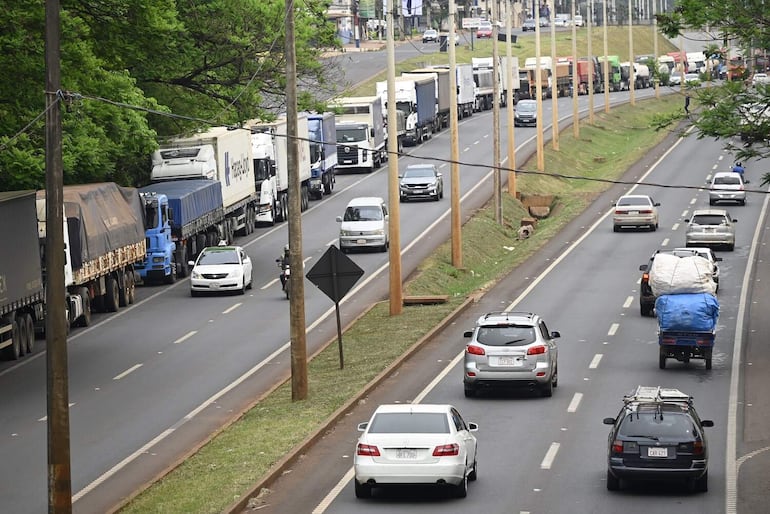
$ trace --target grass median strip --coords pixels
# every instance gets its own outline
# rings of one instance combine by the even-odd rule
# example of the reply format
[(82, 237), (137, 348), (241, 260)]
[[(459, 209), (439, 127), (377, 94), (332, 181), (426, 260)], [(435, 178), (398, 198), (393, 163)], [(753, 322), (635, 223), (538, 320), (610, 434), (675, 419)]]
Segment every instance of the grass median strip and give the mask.
[[(539, 221), (537, 228), (528, 239), (518, 240), (519, 220), (529, 214), (519, 201), (503, 193), (505, 224), (496, 224), (492, 205), (481, 208), (463, 227), (463, 271), (451, 267), (451, 246), (446, 243), (420, 265), (405, 286), (406, 295), (450, 295), (446, 304), (407, 306), (399, 317), (390, 317), (388, 302), (377, 304), (345, 332), (345, 368), (340, 370), (336, 340), (309, 362), (310, 399), (300, 402), (291, 402), (291, 385), (288, 381), (205, 445), (193, 456), (119, 510), (125, 513), (206, 513), (221, 512), (243, 495), (278, 461), (311, 434), (362, 388), (462, 303), (469, 295), (489, 288), (537, 251), (543, 244), (589, 205), (596, 196), (610, 186), (607, 182), (560, 178), (554, 174), (614, 180), (669, 134), (650, 129), (656, 116), (681, 111), (682, 102), (678, 94), (614, 108), (610, 113), (597, 113), (594, 126), (581, 124), (580, 140), (576, 141), (570, 129), (561, 133), (559, 153), (546, 146), (546, 174), (519, 173), (517, 185), (524, 194), (544, 194), (557, 196), (557, 206), (548, 217)], [(535, 165), (529, 162), (520, 169), (533, 170)]]

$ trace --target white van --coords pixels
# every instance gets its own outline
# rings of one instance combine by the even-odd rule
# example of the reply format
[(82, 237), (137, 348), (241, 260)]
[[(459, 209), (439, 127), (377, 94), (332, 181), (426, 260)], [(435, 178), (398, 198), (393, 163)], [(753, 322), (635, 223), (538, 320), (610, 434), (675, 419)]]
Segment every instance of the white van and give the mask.
[(336, 221), (340, 223), (339, 244), (340, 250), (344, 253), (356, 248), (375, 248), (382, 252), (388, 251), (389, 243), (389, 218), (387, 205), (381, 197), (360, 197), (353, 199), (348, 203), (344, 215), (336, 217)]
[(582, 15), (575, 15), (574, 20), (574, 25), (578, 27), (582, 27), (584, 24)]

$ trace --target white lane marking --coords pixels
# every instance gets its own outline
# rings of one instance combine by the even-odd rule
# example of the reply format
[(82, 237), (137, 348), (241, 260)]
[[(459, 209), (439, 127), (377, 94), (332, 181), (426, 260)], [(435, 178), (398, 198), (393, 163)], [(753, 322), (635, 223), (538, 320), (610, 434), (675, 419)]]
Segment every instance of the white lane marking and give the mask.
[(669, 244), (670, 240), (669, 238), (664, 238), (661, 244), (661, 246), (667, 246)]
[[(322, 514), (331, 504), (342, 491), (349, 482), (354, 479), (355, 473), (354, 467), (351, 467), (315, 508), (313, 509), (312, 514)], [(415, 404), (419, 403), (457, 366), (464, 355), (464, 351), (456, 356), (412, 401), (411, 403)]]
[(552, 465), (560, 446), (560, 443), (552, 442), (545, 456), (540, 465), (540, 469), (550, 469)]
[(328, 242), (327, 242), (325, 246), (333, 246), (337, 243), (338, 239), (339, 238), (336, 238), (332, 240)]
[[(764, 230), (764, 223), (757, 223), (752, 241), (750, 252), (747, 258), (747, 266), (743, 277), (736, 323), (735, 336), (731, 368), (728, 416), (726, 440), (726, 510), (726, 514), (737, 514), (737, 473), (738, 469), (737, 456), (737, 416), (742, 348), (747, 297), (753, 272), (760, 233)], [(770, 195), (765, 195), (763, 206), (758, 219), (761, 220), (765, 219), (770, 199)]]
[[(40, 418), (37, 420), (43, 422), (47, 421), (47, 415)], [(76, 405), (76, 402), (72, 402), (68, 404), (68, 407), (71, 408), (75, 405)]]
[(568, 413), (572, 413), (576, 412), (582, 399), (583, 395), (582, 393), (579, 393), (575, 392), (572, 399), (568, 406), (567, 411)]
[(189, 332), (183, 336), (174, 341), (173, 344), (178, 344), (183, 342), (193, 336), (198, 332), (194, 330)]
[(303, 259), (303, 265), (307, 263), (307, 262), (313, 258), (314, 257), (310, 256)]
[(611, 336), (615, 335), (619, 327), (619, 324), (617, 323), (612, 323), (608, 332), (608, 335)]
[(228, 314), (233, 311), (240, 307), (242, 304), (243, 303), (239, 302), (230, 307), (221, 313), (224, 314)]
[(694, 199), (691, 199), (689, 203), (691, 204), (689, 205), (692, 205), (696, 203), (697, 202), (697, 198), (692, 198)]
[(718, 164), (714, 164), (712, 167), (712, 170), (716, 170), (718, 168)]
[(684, 210), (680, 216), (680, 217), (685, 218), (686, 218), (689, 212), (689, 210)]
[(598, 366), (603, 356), (603, 354), (595, 354), (595, 355), (589, 365), (589, 369), (596, 369)]
[(113, 380), (119, 380), (125, 377), (134, 371), (138, 369), (144, 365), (140, 363), (135, 365), (123, 372), (114, 377), (113, 376)]
[(633, 302), (634, 298), (633, 296), (628, 296), (623, 305), (623, 308), (629, 308)]
[(267, 283), (259, 289), (262, 290), (264, 290), (270, 287), (278, 282), (279, 280), (280, 279), (276, 278)]

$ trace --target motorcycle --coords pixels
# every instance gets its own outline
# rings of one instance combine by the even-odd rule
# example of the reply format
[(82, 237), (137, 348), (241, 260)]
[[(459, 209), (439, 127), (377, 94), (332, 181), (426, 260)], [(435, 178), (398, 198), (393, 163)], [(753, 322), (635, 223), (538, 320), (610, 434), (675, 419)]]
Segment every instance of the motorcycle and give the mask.
[(290, 292), (289, 288), (290, 274), (290, 265), (282, 263), (281, 259), (277, 259), (276, 261), (280, 269), (281, 269), (279, 277), (281, 281), (283, 291), (287, 299), (289, 299)]

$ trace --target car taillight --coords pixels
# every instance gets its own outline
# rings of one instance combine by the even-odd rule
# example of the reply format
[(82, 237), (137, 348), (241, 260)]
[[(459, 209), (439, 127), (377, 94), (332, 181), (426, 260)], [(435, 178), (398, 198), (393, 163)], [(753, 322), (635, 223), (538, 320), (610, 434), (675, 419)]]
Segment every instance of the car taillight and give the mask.
[(538, 345), (540, 346), (535, 346), (528, 349), (527, 351), (527, 355), (535, 355), (542, 354), (546, 353), (547, 349), (547, 347), (543, 345)]
[(702, 441), (695, 441), (693, 444), (693, 454), (696, 455), (703, 455), (705, 451)]
[(649, 282), (649, 273), (643, 273), (642, 278), (642, 282)]
[(623, 452), (623, 442), (619, 440), (614, 440), (612, 444), (611, 452), (614, 454), (619, 454)]
[(676, 343), (676, 338), (669, 336), (665, 336), (660, 339), (660, 344), (667, 345), (675, 345)]
[(482, 348), (478, 346), (472, 345), (468, 345), (466, 348), (466, 352), (470, 354), (477, 355), (485, 355), (485, 350)]
[(380, 452), (376, 446), (360, 443), (357, 446), (357, 455), (362, 456), (369, 456), (376, 457), (380, 456)]
[(621, 210), (617, 210), (616, 209), (615, 214), (625, 214), (625, 211)]
[(648, 210), (640, 210), (639, 212), (642, 214), (652, 214), (652, 212), (654, 211), (646, 209)]
[(432, 455), (436, 457), (447, 456), (455, 456), (459, 455), (459, 444), (453, 443), (439, 446), (435, 448)]

